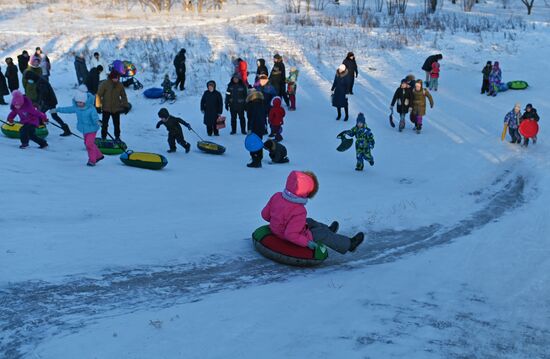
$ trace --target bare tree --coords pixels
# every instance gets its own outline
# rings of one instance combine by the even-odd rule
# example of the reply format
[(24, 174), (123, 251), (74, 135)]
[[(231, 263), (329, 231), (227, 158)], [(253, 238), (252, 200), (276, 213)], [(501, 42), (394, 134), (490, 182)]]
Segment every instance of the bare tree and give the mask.
[(365, 12), (366, 8), (367, 0), (352, 0), (352, 4), (351, 8), (352, 14), (357, 15), (361, 15)]
[(471, 11), (474, 6), (476, 2), (476, 0), (462, 0), (463, 4), (463, 10), (466, 12), (471, 12)]
[(521, 0), (524, 5), (526, 6), (527, 10), (527, 14), (530, 15), (531, 15), (532, 9), (534, 5), (534, 0)]
[(285, 7), (285, 11), (288, 13), (300, 13), (301, 11), (301, 0), (286, 0)]
[(324, 10), (327, 5), (333, 2), (334, 1), (328, 0), (314, 0), (313, 5), (314, 3), (314, 9), (318, 11), (320, 10)]
[(397, 0), (386, 0), (386, 6), (387, 12), (389, 16), (394, 16), (397, 10)]
[(438, 4), (438, 0), (425, 0), (425, 11), (428, 13), (435, 13), (437, 9)]
[(382, 0), (374, 0), (375, 4), (375, 11), (378, 12), (382, 12), (384, 1)]
[(399, 14), (405, 14), (408, 2), (408, 0), (397, 0), (397, 10)]

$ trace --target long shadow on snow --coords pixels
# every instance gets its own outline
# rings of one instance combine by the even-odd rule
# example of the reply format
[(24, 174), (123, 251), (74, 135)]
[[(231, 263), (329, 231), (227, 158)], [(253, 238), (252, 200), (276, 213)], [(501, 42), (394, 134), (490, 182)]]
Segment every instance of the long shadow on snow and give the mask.
[(432, 247), (448, 243), (457, 238), (467, 235), (504, 215), (525, 203), (526, 180), (521, 175), (503, 182), (497, 192), (487, 198), (485, 206), (454, 225), (446, 227), (435, 224), (412, 230), (397, 231), (389, 229), (368, 234), (368, 241), (354, 257), (333, 256), (323, 268), (300, 270), (296, 268), (279, 265), (258, 256), (242, 257), (227, 261), (220, 257), (212, 256), (199, 263), (191, 263), (159, 267), (146, 267), (103, 273), (100, 278), (72, 278), (60, 284), (53, 284), (41, 281), (30, 281), (13, 284), (0, 290), (0, 332), (4, 333), (0, 341), (0, 351), (4, 358), (23, 358), (26, 350), (48, 336), (82, 328), (92, 320), (107, 316), (111, 310), (118, 310), (120, 314), (146, 309), (170, 307), (174, 305), (196, 301), (209, 294), (251, 286), (285, 281), (292, 277), (310, 275), (314, 273), (354, 269), (370, 265), (395, 261), (404, 256), (414, 254)]

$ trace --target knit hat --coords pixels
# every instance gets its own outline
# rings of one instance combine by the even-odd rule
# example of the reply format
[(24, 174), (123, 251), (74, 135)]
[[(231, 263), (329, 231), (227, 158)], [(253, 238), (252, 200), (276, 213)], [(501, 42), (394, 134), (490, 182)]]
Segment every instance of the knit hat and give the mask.
[(357, 124), (362, 123), (364, 126), (366, 123), (366, 121), (363, 113), (359, 113), (357, 117)]
[(87, 93), (79, 90), (78, 89), (75, 93), (74, 97), (74, 101), (84, 103), (86, 103), (87, 99)]
[(78, 86), (77, 90), (80, 92), (87, 94), (88, 90), (87, 86), (84, 84), (82, 84)]
[(339, 65), (338, 70), (338, 72), (342, 73), (342, 72), (346, 71), (346, 66), (344, 64), (340, 64), (342, 65)]
[(37, 62), (39, 63), (35, 66), (38, 66), (40, 64), (41, 60), (42, 59), (38, 56), (34, 56), (30, 59), (32, 60), (30, 62), (32, 66), (35, 62)]
[(262, 79), (268, 79), (268, 78), (267, 74), (263, 73), (259, 75), (259, 79), (261, 80)]
[(530, 103), (526, 105), (525, 110), (532, 109), (533, 108), (532, 103), (531, 105)]
[(294, 66), (293, 66), (291, 67), (290, 68), (290, 72), (296, 72), (297, 70), (298, 69)]
[(207, 85), (207, 89), (209, 86), (213, 86), (214, 90), (216, 89), (216, 82), (212, 80), (211, 80), (209, 81), (208, 81), (206, 85)]
[(276, 53), (273, 57), (274, 59), (278, 60), (282, 59), (282, 56), (280, 54)]
[(406, 80), (405, 78), (401, 80), (401, 84), (406, 83), (408, 83), (407, 78)]
[(520, 103), (516, 103), (514, 107), (515, 110), (517, 107), (518, 110), (521, 109), (521, 104)]
[(158, 113), (158, 117), (161, 118), (168, 118), (170, 116), (168, 110), (165, 108), (161, 108)]
[(277, 96), (275, 96), (271, 101), (271, 106), (274, 107), (281, 107), (282, 101), (281, 97)]
[(109, 79), (118, 79), (120, 78), (120, 74), (117, 71), (113, 70), (109, 73), (109, 76), (108, 74)]
[(12, 106), (22, 106), (24, 103), (24, 96), (20, 91), (16, 90), (12, 92), (12, 103), (11, 101)]
[(492, 65), (492, 61), (487, 61), (486, 65)]

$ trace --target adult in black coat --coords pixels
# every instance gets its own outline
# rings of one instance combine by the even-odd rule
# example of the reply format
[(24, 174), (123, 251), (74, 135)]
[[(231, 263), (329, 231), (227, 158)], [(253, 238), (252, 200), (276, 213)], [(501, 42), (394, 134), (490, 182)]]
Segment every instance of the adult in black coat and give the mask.
[[(266, 118), (267, 116), (264, 103), (264, 95), (259, 90), (252, 89), (249, 93), (246, 100), (246, 109), (248, 120), (248, 132), (253, 133), (260, 137), (260, 140), (266, 132)], [(262, 167), (261, 163), (263, 156), (263, 149), (258, 150), (260, 151), (250, 152), (251, 158), (251, 163), (247, 164), (247, 167), (255, 168)]]
[(264, 147), (269, 153), (272, 163), (288, 163), (289, 161), (287, 154), (287, 150), (285, 146), (273, 140), (269, 140), (264, 143)]
[(349, 93), (349, 94), (353, 94), (354, 79), (358, 77), (358, 68), (356, 62), (355, 57), (353, 52), (348, 52), (347, 56), (346, 57), (343, 61), (343, 63), (348, 71)]
[(4, 97), (4, 96), (9, 94), (9, 90), (7, 85), (5, 76), (4, 75), (1, 71), (1, 68), (0, 70), (0, 105), (7, 105), (9, 104), (5, 102)]
[(223, 113), (223, 100), (220, 92), (216, 90), (216, 83), (212, 80), (207, 82), (207, 89), (204, 93), (201, 99), (200, 107), (201, 111), (204, 115), (204, 120), (203, 122), (206, 126), (208, 136), (212, 136), (212, 134), (219, 137), (219, 132), (216, 126), (218, 117)]
[(276, 95), (280, 97), (284, 100), (288, 108), (289, 102), (288, 96), (286, 92), (286, 69), (284, 64), (283, 59), (279, 54), (274, 54), (274, 63), (269, 79), (272, 85), (276, 91)]
[[(36, 83), (37, 99), (36, 104), (39, 110), (44, 113), (57, 107), (58, 101), (55, 93), (51, 85), (44, 77), (40, 76), (36, 73), (28, 70), (25, 74), (25, 79), (28, 81), (32, 81)], [(63, 130), (62, 136), (67, 136), (72, 135), (68, 125), (66, 124), (56, 112), (52, 113), (50, 112), (52, 118), (60, 125)]]
[(432, 69), (432, 64), (437, 61), (443, 59), (443, 58), (442, 54), (434, 54), (436, 55), (432, 55), (427, 58), (426, 59), (422, 67), (422, 70), (424, 70), (426, 74), (426, 86), (428, 86), (431, 78), (430, 76)]
[(23, 74), (28, 67), (29, 65), (30, 57), (27, 51), (25, 49), (21, 54), (17, 56), (18, 62), (19, 71)]
[(402, 131), (405, 126), (405, 121), (406, 115), (411, 107), (412, 103), (412, 90), (408, 84), (407, 79), (403, 79), (399, 88), (397, 88), (392, 99), (390, 108), (393, 113), (393, 108), (397, 103), (397, 112), (400, 114), (399, 131)]
[(348, 101), (347, 96), (349, 88), (349, 80), (348, 71), (343, 63), (337, 69), (331, 90), (332, 92), (332, 106), (337, 108), (337, 116), (336, 120), (340, 120), (341, 116), (341, 109), (344, 108), (345, 112), (345, 116), (344, 121), (347, 121), (349, 117), (348, 108)]
[(186, 72), (186, 63), (185, 65), (186, 57), (186, 49), (181, 49), (174, 59), (173, 63), (175, 68), (176, 74), (176, 80), (174, 86), (176, 88), (179, 86), (180, 91), (183, 91), (185, 88)]
[(266, 74), (259, 75), (259, 78), (257, 84), (254, 88), (262, 93), (266, 117), (267, 117), (271, 109), (271, 103), (272, 99), (276, 96), (276, 90), (271, 84)]
[(81, 85), (85, 83), (88, 75), (88, 71), (85, 59), (83, 54), (78, 54), (80, 55), (75, 56), (75, 60), (74, 63), (76, 75), (77, 77), (78, 85)]
[(264, 74), (268, 76), (269, 76), (269, 73), (266, 65), (265, 64), (265, 59), (261, 58), (257, 60), (257, 64), (256, 77), (255, 82), (257, 82), (259, 78), (260, 75)]
[(94, 95), (98, 94), (97, 93), (100, 81), (100, 74), (101, 74), (103, 70), (103, 66), (102, 65), (98, 65), (97, 67), (92, 68), (89, 72), (85, 83), (88, 89), (88, 91)]
[(231, 134), (235, 134), (237, 127), (237, 117), (239, 118), (241, 131), (242, 134), (246, 134), (246, 122), (244, 112), (248, 88), (241, 79), (239, 74), (234, 74), (230, 83), (228, 83), (225, 100), (225, 107), (231, 114)]
[(5, 74), (6, 77), (8, 82), (8, 86), (10, 90), (10, 92), (12, 92), (19, 89), (19, 85), (18, 72), (17, 66), (13, 63), (13, 59), (11, 57), (7, 57), (5, 61), (6, 61), (7, 67)]

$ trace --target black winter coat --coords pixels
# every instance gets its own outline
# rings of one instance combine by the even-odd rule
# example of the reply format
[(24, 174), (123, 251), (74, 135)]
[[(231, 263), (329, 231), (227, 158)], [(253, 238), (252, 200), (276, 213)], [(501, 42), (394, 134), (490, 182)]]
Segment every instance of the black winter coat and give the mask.
[(286, 147), (281, 144), (277, 142), (275, 142), (275, 149), (271, 150), (271, 148), (269, 151), (269, 155), (272, 161), (272, 162), (277, 163), (288, 162), (288, 159), (287, 161), (283, 161), (287, 156), (287, 151)]
[(258, 59), (257, 64), (258, 62), (256, 73), (258, 77), (260, 74), (264, 74), (269, 75), (269, 73), (266, 65), (265, 64), (265, 59)]
[(164, 125), (167, 129), (169, 133), (169, 134), (176, 135), (181, 135), (183, 134), (182, 130), (181, 125), (183, 125), (189, 128), (190, 128), (190, 124), (180, 118), (172, 116), (169, 116), (166, 122), (162, 121), (162, 120), (157, 123), (156, 128), (158, 129), (162, 125)]
[(492, 66), (491, 65), (487, 65), (483, 68), (482, 72), (484, 81), (485, 80), (489, 80), (489, 77), (492, 70)]
[(97, 68), (98, 67), (93, 67), (89, 72), (85, 83), (88, 89), (88, 91), (94, 95), (96, 95), (98, 90), (100, 79), (100, 73)]
[(407, 114), (412, 104), (412, 92), (411, 88), (407, 88), (403, 89), (404, 88), (398, 87), (395, 92), (391, 104), (392, 108), (397, 102), (397, 112), (400, 114)]
[(23, 73), (27, 68), (29, 64), (30, 58), (30, 56), (26, 56), (22, 54), (21, 54), (17, 56), (18, 62), (18, 66), (21, 73)]
[(334, 91), (332, 98), (332, 106), (339, 108), (347, 106), (348, 101), (346, 96), (349, 90), (350, 79), (348, 75), (348, 69), (342, 73), (336, 73), (331, 90)]
[(527, 112), (527, 111), (524, 112), (521, 118), (521, 121), (526, 120), (533, 120), (537, 122), (541, 119), (537, 113), (537, 110), (534, 108), (532, 108), (531, 111)]
[(248, 123), (248, 130), (256, 134), (261, 138), (266, 134), (266, 113), (264, 104), (261, 99), (257, 99), (246, 104), (246, 108)]
[(231, 81), (228, 85), (226, 93), (225, 101), (226, 107), (230, 107), (231, 111), (239, 112), (244, 110), (248, 89), (246, 85), (241, 80), (236, 84)]
[(44, 79), (45, 78), (40, 77), (37, 82), (37, 91), (38, 97), (37, 104), (39, 109), (43, 112), (57, 107), (58, 103), (55, 93), (52, 87), (49, 82)]
[(7, 66), (7, 69), (5, 75), (7, 79), (8, 83), (8, 86), (11, 92), (15, 90), (19, 89), (19, 85), (18, 72), (17, 66), (12, 63), (12, 64)]
[(186, 70), (186, 66), (185, 62), (186, 60), (185, 51), (184, 53), (182, 49), (175, 57), (173, 63), (177, 74), (185, 74)]
[(203, 95), (201, 101), (201, 110), (204, 114), (204, 119), (203, 123), (209, 127), (215, 127), (218, 116), (223, 113), (223, 100), (221, 95), (219, 91), (215, 90), (212, 92), (206, 90)]
[(10, 93), (7, 84), (6, 79), (3, 73), (0, 70), (0, 96), (8, 95)]
[(438, 61), (442, 59), (444, 57), (440, 54), (435, 54), (437, 55), (432, 55), (427, 58), (424, 63), (422, 67), (422, 70), (427, 71), (432, 71), (432, 64), (436, 61)]
[(344, 59), (343, 63), (348, 71), (348, 76), (352, 77), (356, 77), (358, 74), (358, 69), (355, 58), (354, 60), (348, 57), (345, 58), (347, 59)]
[(79, 84), (85, 83), (87, 79), (88, 73), (88, 71), (86, 63), (84, 59), (78, 56), (75, 59), (74, 63), (77, 79)]
[(281, 62), (276, 62), (273, 66), (269, 79), (271, 84), (275, 89), (277, 96), (281, 96), (285, 93), (286, 73), (285, 65)]

